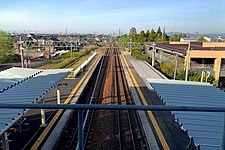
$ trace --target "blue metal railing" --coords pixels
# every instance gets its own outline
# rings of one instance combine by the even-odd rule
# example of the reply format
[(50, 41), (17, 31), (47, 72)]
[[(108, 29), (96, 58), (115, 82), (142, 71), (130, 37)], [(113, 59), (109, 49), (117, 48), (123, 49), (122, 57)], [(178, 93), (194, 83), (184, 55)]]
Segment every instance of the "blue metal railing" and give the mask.
[[(225, 107), (206, 107), (186, 106), (175, 106), (155, 105), (146, 105), (148, 106), (140, 105), (113, 105), (93, 104), (1, 104), (0, 102), (0, 108), (4, 108), (23, 109), (74, 109), (78, 110), (78, 145), (79, 149), (83, 150), (83, 118), (82, 114), (83, 110), (91, 109), (92, 110), (129, 110), (150, 111), (191, 111), (210, 112), (225, 112)], [(225, 149), (225, 127), (224, 125), (223, 132), (223, 136), (222, 141), (221, 149)]]
[(72, 109), (83, 110), (88, 109), (97, 110), (101, 109), (102, 110), (141, 110), (145, 111), (149, 110), (154, 111), (192, 111), (211, 112), (225, 112), (225, 107), (210, 107), (183, 106), (175, 106), (155, 105), (131, 105), (114, 105), (94, 104), (1, 104), (0, 102), (0, 108), (4, 108), (23, 109)]

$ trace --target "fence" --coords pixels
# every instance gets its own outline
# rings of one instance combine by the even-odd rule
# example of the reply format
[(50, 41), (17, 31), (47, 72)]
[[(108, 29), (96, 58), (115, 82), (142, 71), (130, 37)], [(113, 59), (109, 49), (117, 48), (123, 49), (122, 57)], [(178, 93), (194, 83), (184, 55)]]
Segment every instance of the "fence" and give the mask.
[[(91, 109), (92, 110), (132, 110), (149, 111), (147, 110), (156, 111), (191, 111), (210, 112), (225, 112), (225, 107), (206, 107), (186, 106), (175, 106), (155, 105), (146, 105), (148, 106), (140, 105), (110, 105), (96, 104), (92, 105), (82, 104), (76, 104), (72, 105), (64, 104), (0, 104), (0, 108), (4, 108), (23, 109), (74, 109), (78, 110), (78, 146), (80, 150), (83, 150), (83, 119), (82, 114), (83, 110)], [(223, 135), (221, 149), (225, 150), (225, 127), (224, 125), (223, 131)]]

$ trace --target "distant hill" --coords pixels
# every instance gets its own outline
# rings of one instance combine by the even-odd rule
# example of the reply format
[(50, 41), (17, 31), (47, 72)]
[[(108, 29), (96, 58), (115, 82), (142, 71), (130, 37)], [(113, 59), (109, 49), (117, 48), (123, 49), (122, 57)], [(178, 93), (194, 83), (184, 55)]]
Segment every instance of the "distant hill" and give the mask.
[[(202, 36), (213, 37), (217, 37), (222, 36), (220, 37), (225, 37), (225, 33), (202, 33), (204, 34), (200, 33), (199, 34), (193, 33), (183, 33), (189, 36)], [(183, 32), (167, 32), (167, 34), (168, 36), (176, 34), (179, 34)]]

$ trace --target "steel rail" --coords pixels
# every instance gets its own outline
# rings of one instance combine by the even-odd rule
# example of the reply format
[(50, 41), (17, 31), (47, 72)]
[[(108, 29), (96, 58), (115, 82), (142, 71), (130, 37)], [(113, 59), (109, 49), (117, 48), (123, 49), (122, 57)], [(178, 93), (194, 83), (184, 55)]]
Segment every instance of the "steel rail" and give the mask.
[[(99, 81), (100, 79), (100, 75), (103, 70), (103, 64), (105, 60), (105, 57), (102, 57), (102, 61), (100, 65), (96, 80), (93, 91), (92, 92), (90, 99), (91, 97), (89, 104), (96, 104), (96, 101), (93, 101), (93, 99), (98, 99), (99, 95), (98, 93), (98, 97), (94, 97), (94, 95), (96, 92), (98, 82), (101, 82)], [(88, 124), (87, 125), (88, 126), (87, 129), (86, 136), (84, 138), (84, 143), (83, 141), (84, 147), (85, 147), (89, 134), (92, 122), (93, 121), (94, 111), (87, 110), (83, 125), (83, 131), (85, 127), (86, 126), (88, 116), (90, 115), (90, 119)]]
[[(101, 71), (103, 62), (104, 62), (104, 56), (101, 56), (102, 60), (100, 60), (101, 63), (99, 71), (97, 77), (93, 91), (90, 97), (91, 98), (90, 103), (89, 102), (85, 104), (91, 104), (92, 103), (93, 93), (94, 93), (96, 88), (96, 84), (99, 79), (98, 80), (99, 76), (99, 72)], [(78, 127), (79, 126), (75, 127), (75, 130), (73, 134), (72, 135), (69, 145), (67, 149), (68, 149), (70, 150), (72, 146), (75, 142), (76, 136), (78, 131)], [(84, 118), (83, 125), (83, 130), (84, 130), (88, 116), (89, 112), (89, 110), (86, 110), (86, 112), (83, 111), (83, 114), (86, 114)], [(86, 138), (84, 138), (83, 146), (84, 144), (85, 146), (86, 140)], [(76, 144), (77, 146), (78, 149), (78, 144)]]
[[(117, 98), (117, 104), (119, 104), (120, 106), (121, 102), (120, 90), (119, 83), (118, 70), (117, 57), (115, 49), (113, 49), (114, 51), (113, 56), (114, 54), (114, 68), (112, 68), (116, 70), (114, 72), (115, 78), (114, 76), (115, 80), (115, 86), (117, 87), (115, 87)], [(121, 120), (121, 112), (119, 111), (117, 111), (117, 119), (118, 125), (117, 123), (118, 129), (118, 136), (119, 150), (122, 150), (122, 141), (123, 137), (122, 139)]]
[[(119, 57), (119, 52), (117, 49), (118, 59), (118, 64), (120, 72), (120, 73), (122, 80), (122, 84), (124, 88), (124, 90), (123, 88), (125, 94), (126, 104), (130, 104), (128, 100), (129, 100), (127, 90), (129, 89), (126, 89), (127, 84), (124, 82), (126, 82), (125, 79), (126, 81), (125, 75), (123, 71), (121, 61)], [(130, 114), (131, 112), (127, 110), (126, 113), (127, 113), (128, 121), (129, 128), (131, 136), (132, 141), (133, 149), (136, 150), (136, 145), (135, 143), (133, 130), (134, 130), (132, 126), (131, 119), (131, 114)]]

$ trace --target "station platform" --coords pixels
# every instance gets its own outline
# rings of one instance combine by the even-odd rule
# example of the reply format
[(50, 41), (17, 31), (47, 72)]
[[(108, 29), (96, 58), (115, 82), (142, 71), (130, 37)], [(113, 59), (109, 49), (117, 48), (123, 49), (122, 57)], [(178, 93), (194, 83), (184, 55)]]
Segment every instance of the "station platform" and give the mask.
[[(31, 109), (33, 110), (28, 110), (23, 116), (21, 122), (17, 123), (15, 127), (18, 127), (19, 130), (10, 134), (8, 138), (11, 142), (9, 144), (10, 149), (23, 149), (30, 148), (44, 131), (45, 127), (41, 127), (41, 117), (40, 110), (36, 109)], [(59, 83), (62, 84), (58, 87), (60, 90), (60, 103), (64, 103), (67, 101), (71, 101), (74, 97), (75, 92), (77, 92), (78, 88), (78, 84), (80, 84), (79, 89), (81, 84), (80, 82), (85, 74), (86, 73), (91, 69), (92, 71), (91, 67), (97, 58), (95, 58), (83, 71), (80, 75), (75, 78), (66, 78), (61, 82)], [(46, 104), (56, 104), (57, 102), (57, 87), (55, 87), (45, 95), (42, 99)], [(50, 110), (46, 109), (45, 111), (46, 123), (46, 127), (50, 124), (52, 120), (58, 112), (58, 110)]]
[[(139, 112), (140, 120), (141, 118), (143, 128), (145, 132), (146, 136), (150, 149), (170, 149), (177, 150), (184, 149), (189, 143), (190, 139), (187, 134), (181, 129), (179, 124), (174, 121), (175, 120), (171, 113), (172, 112), (158, 112), (160, 111), (149, 112), (149, 111), (143, 114)], [(123, 64), (125, 69), (126, 75), (130, 89), (133, 99), (138, 106), (138, 104), (149, 105), (163, 105), (163, 103), (147, 81), (147, 78), (161, 78), (168, 79), (162, 74), (154, 69), (145, 62), (143, 61), (136, 60), (129, 55), (122, 55)]]

